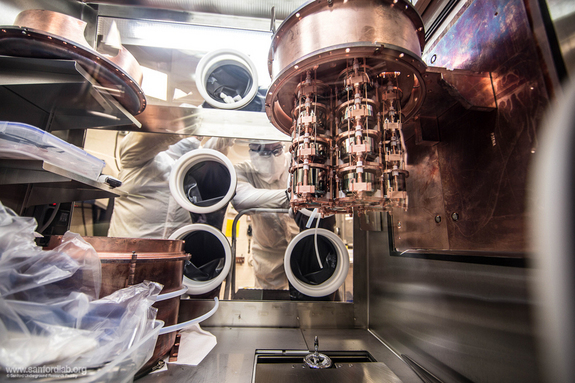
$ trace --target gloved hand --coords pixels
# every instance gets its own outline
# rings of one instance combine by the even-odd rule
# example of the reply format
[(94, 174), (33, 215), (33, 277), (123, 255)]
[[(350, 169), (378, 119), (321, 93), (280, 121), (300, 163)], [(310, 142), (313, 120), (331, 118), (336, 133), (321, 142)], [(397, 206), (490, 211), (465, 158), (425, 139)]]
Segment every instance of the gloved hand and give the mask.
[(202, 147), (208, 149), (213, 149), (218, 151), (225, 155), (228, 153), (229, 147), (233, 146), (235, 142), (235, 138), (212, 137)]

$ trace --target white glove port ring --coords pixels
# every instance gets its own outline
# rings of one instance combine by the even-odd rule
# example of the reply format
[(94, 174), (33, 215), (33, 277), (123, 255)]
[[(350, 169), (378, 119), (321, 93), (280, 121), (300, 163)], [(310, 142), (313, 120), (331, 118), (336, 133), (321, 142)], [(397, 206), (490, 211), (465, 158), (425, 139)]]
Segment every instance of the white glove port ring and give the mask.
[[(193, 213), (202, 214), (215, 212), (226, 206), (233, 197), (235, 193), (237, 182), (237, 176), (232, 163), (224, 154), (212, 149), (198, 149), (190, 152), (181, 157), (175, 164), (170, 174), (169, 183), (170, 192), (178, 204), (185, 209)], [(209, 166), (213, 166), (214, 170), (222, 171), (216, 167), (224, 167), (229, 174), (229, 185), (223, 178), (217, 181), (224, 183), (218, 185), (216, 190), (217, 198), (213, 198), (213, 203), (209, 202), (215, 190), (210, 190), (208, 195), (203, 195), (209, 197), (200, 206), (198, 202), (194, 202), (189, 198), (190, 194), (190, 190), (184, 184), (189, 172), (194, 170), (196, 166), (202, 164)], [(198, 182), (198, 187), (200, 193), (205, 186), (203, 182)], [(213, 182), (210, 188), (214, 188)]]
[[(219, 286), (227, 276), (232, 266), (232, 257), (231, 248), (227, 239), (222, 232), (212, 226), (200, 223), (187, 225), (179, 229), (171, 235), (169, 239), (175, 240), (194, 241), (193, 237), (194, 233), (199, 234), (200, 233), (212, 235), (222, 246), (218, 250), (216, 245), (211, 251), (212, 254), (223, 253), (224, 261), (224, 266), (220, 273), (212, 279), (205, 281), (197, 281), (189, 278), (184, 275), (183, 279), (183, 283), (187, 288), (188, 294), (197, 295), (207, 293), (213, 290)], [(193, 263), (194, 259), (194, 255), (192, 252), (190, 261)], [(188, 246), (195, 247), (189, 243), (187, 243)]]
[[(284, 267), (287, 278), (294, 288), (303, 294), (313, 297), (321, 297), (329, 295), (338, 290), (345, 280), (349, 269), (349, 254), (342, 240), (334, 233), (325, 229), (319, 228), (306, 230), (298, 234), (289, 244), (286, 250), (284, 260)], [(335, 269), (333, 273), (328, 279), (321, 283), (314, 285), (301, 280), (295, 274), (291, 264), (293, 252), (296, 247), (300, 242), (310, 236), (312, 241), (317, 229), (317, 238), (323, 237), (328, 240), (335, 249), (337, 257), (337, 261)], [(315, 254), (308, 255), (315, 258)]]
[[(197, 66), (195, 76), (197, 89), (207, 103), (216, 108), (221, 109), (238, 109), (244, 107), (253, 100), (258, 91), (258, 82), (257, 69), (251, 59), (243, 53), (232, 49), (222, 49), (210, 52), (203, 56)], [(216, 99), (208, 93), (206, 86), (212, 74), (214, 71), (226, 66), (232, 66), (237, 67), (248, 76), (251, 77), (248, 87), (239, 97), (234, 98), (229, 96), (224, 98), (218, 95), (222, 99), (227, 101), (221, 101)]]

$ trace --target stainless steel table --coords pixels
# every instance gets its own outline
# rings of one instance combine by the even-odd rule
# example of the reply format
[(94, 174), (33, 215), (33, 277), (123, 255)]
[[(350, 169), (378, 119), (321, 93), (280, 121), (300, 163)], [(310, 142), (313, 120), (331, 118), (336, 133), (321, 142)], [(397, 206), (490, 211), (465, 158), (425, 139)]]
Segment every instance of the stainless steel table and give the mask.
[(287, 328), (203, 327), (217, 337), (217, 344), (201, 363), (197, 366), (168, 365), (168, 370), (147, 375), (135, 381), (139, 383), (182, 382), (192, 382), (196, 383), (207, 382), (232, 382), (247, 383), (252, 382), (256, 350), (313, 350), (313, 342), (314, 336), (318, 336), (320, 345), (320, 351), (367, 351), (379, 362), (384, 363), (396, 376), (395, 380), (387, 380), (386, 376), (375, 376), (365, 380), (382, 382), (389, 381), (398, 382), (397, 377), (402, 382), (422, 383), (421, 379), (396, 355), (367, 330), (357, 329), (299, 329)]

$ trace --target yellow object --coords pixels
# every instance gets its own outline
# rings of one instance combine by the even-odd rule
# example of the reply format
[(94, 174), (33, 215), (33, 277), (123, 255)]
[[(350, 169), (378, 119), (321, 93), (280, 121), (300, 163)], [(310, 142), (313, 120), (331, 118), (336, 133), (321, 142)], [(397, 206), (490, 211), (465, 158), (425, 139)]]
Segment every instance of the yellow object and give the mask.
[[(226, 237), (232, 237), (232, 233), (233, 219), (227, 219), (226, 222), (226, 228), (225, 233)], [(238, 234), (240, 224), (239, 220), (236, 226), (236, 239)]]

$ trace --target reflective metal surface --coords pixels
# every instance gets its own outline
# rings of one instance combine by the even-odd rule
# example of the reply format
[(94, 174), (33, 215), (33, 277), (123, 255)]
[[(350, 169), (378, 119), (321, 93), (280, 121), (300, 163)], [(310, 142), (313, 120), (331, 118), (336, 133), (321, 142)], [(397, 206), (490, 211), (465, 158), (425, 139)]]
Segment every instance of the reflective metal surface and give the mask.
[[(395, 7), (395, 3), (384, 1), (363, 1), (354, 3), (353, 7), (346, 2), (335, 1), (324, 4), (320, 2), (308, 3), (283, 22), (274, 36), (270, 50), (268, 66), (273, 81), (266, 99), (266, 113), (274, 125), (286, 133), (292, 129), (292, 122), (290, 117), (296, 86), (308, 70), (312, 70), (317, 74), (313, 77), (331, 85), (328, 75), (336, 75), (342, 72), (338, 62), (354, 58), (370, 58), (370, 65), (381, 64), (380, 70), (410, 73), (415, 76), (424, 69), (419, 58), (423, 47), (423, 29), (420, 17), (410, 4), (401, 2)], [(423, 97), (420, 87), (415, 86), (415, 95), (403, 107), (407, 119), (418, 109)], [(405, 85), (404, 94), (407, 100), (411, 94), (411, 87)]]
[(34, 59), (23, 57), (0, 56), (0, 100), (3, 106), (0, 110), (1, 120), (24, 122), (48, 131), (68, 129), (81, 129), (128, 124), (134, 124), (134, 129), (141, 124), (111, 95), (109, 90), (100, 84), (73, 60)]
[(247, 383), (252, 381), (254, 362), (255, 349), (307, 349), (299, 329), (275, 328), (246, 328), (208, 327), (204, 325), (201, 327), (216, 336), (217, 344), (202, 362), (197, 366), (190, 366), (168, 365), (169, 370), (145, 376), (137, 381), (142, 383), (153, 382), (159, 383), (168, 382), (192, 382), (197, 383), (228, 382)]
[[(267, 16), (262, 18), (248, 14), (246, 16), (201, 12), (185, 12), (169, 9), (169, 5), (166, 1), (166, 7), (162, 9), (156, 8), (126, 6), (98, 3), (98, 28), (104, 31), (108, 23), (109, 19), (113, 19), (118, 25), (122, 38), (123, 44), (134, 44), (134, 35), (128, 30), (126, 30), (130, 23), (129, 19), (142, 20), (150, 20), (159, 19), (167, 21), (213, 27), (235, 28), (242, 29), (268, 32), (270, 29), (271, 5)], [(171, 45), (179, 44), (183, 50), (186, 45), (186, 41), (170, 41)], [(195, 3), (186, 2), (187, 5), (193, 6)], [(148, 24), (148, 27), (153, 28), (155, 24)], [(279, 27), (281, 20), (275, 22)], [(300, 6), (299, 2), (295, 7)], [(241, 4), (250, 4), (242, 2)]]
[(29, 9), (42, 9), (62, 13), (82, 20), (87, 23), (85, 31), (85, 38), (92, 47), (94, 43), (97, 15), (97, 11), (83, 3), (74, 1), (64, 0), (11, 0), (9, 1), (4, 1), (0, 3), (0, 25), (12, 25), (18, 14), (22, 11)]
[(319, 343), (318, 338), (319, 337), (315, 336), (314, 341), (314, 352), (308, 354), (304, 357), (304, 361), (307, 366), (313, 369), (324, 369), (328, 368), (332, 366), (332, 361), (330, 357), (326, 355), (319, 352)]
[(87, 48), (92, 49), (84, 37), (84, 31), (87, 23), (84, 21), (71, 16), (56, 12), (40, 9), (29, 9), (20, 12), (14, 21), (13, 25), (21, 27), (27, 27), (50, 33), (64, 38), (70, 40)]
[(271, 8), (275, 6), (276, 18), (282, 19), (288, 16), (292, 11), (306, 1), (302, 0), (285, 0), (279, 3), (267, 0), (261, 0), (246, 2), (240, 2), (221, 0), (205, 0), (192, 2), (184, 0), (90, 0), (85, 0), (84, 3), (102, 4), (121, 5), (135, 7), (145, 7), (166, 10), (173, 10), (190, 12), (211, 13), (241, 16), (246, 16), (264, 18), (271, 18)]
[(172, 133), (214, 137), (231, 137), (247, 139), (257, 139), (277, 141), (289, 141), (290, 138), (273, 127), (264, 113), (235, 111), (229, 110), (223, 111), (215, 109), (188, 107), (177, 107), (153, 105), (149, 105), (144, 112), (135, 117), (142, 126), (140, 130), (135, 126), (129, 125), (114, 127), (114, 131), (118, 129), (162, 133)]
[[(274, 35), (270, 49), (268, 67), (273, 79), (266, 98), (266, 115), (279, 130), (292, 135), (294, 159), (290, 168), (292, 189), (291, 206), (294, 210), (318, 208), (321, 214), (362, 212), (372, 210), (387, 210), (406, 207), (405, 179), (409, 174), (405, 169), (405, 154), (402, 125), (418, 112), (426, 93), (422, 74), (425, 68), (420, 58), (424, 43), (422, 20), (408, 1), (357, 1), (350, 4), (346, 1), (310, 2), (298, 9), (282, 23)], [(318, 165), (317, 142), (333, 142), (324, 149), (327, 160)]]
[[(252, 382), (254, 377), (254, 363), (256, 353), (276, 354), (288, 350), (297, 350), (303, 355), (313, 347), (313, 337), (317, 335), (321, 341), (323, 350), (346, 352), (367, 351), (378, 363), (363, 363), (374, 364), (372, 369), (348, 364), (342, 371), (342, 376), (349, 377), (367, 371), (369, 372), (358, 380), (344, 380), (349, 381), (403, 382), (421, 383), (421, 379), (399, 358), (395, 355), (375, 337), (366, 330), (305, 330), (282, 328), (255, 328), (211, 327), (203, 326), (203, 328), (217, 337), (217, 345), (198, 366), (189, 366), (169, 365), (168, 370), (143, 377), (137, 382), (172, 382), (191, 381), (199, 383), (206, 382), (230, 382), (245, 383)], [(276, 380), (283, 377), (277, 373), (272, 373)], [(336, 371), (339, 369), (328, 369), (315, 372)], [(337, 378), (337, 374), (329, 377)], [(288, 370), (292, 370), (290, 364)]]
[(547, 0), (543, 6), (547, 6), (549, 11), (549, 15), (553, 24), (553, 28), (556, 34), (562, 57), (568, 73), (571, 78), (575, 75), (575, 6), (571, 0)]
[[(474, 101), (465, 107), (461, 100), (444, 103), (436, 91), (445, 91), (430, 85), (426, 102), (435, 102), (435, 108), (422, 106), (423, 121), (410, 127), (407, 141), (409, 210), (404, 214), (394, 213), (391, 228), (383, 218), (383, 231), (378, 230), (379, 220), (370, 218), (365, 227), (373, 231), (354, 230), (355, 253), (361, 249), (367, 253), (368, 314), (369, 328), (429, 382), (444, 381), (486, 382), (499, 381), (539, 382), (544, 379), (537, 353), (537, 332), (533, 322), (533, 301), (528, 287), (534, 282), (530, 272), (525, 227), (530, 217), (526, 210), (527, 176), (531, 158), (538, 149), (538, 129), (552, 93), (556, 92), (540, 64), (540, 52), (530, 26), (531, 18), (522, 1), (491, 1), (468, 1), (451, 23), (427, 49), (423, 56), (427, 64), (449, 68), (491, 72), (497, 109), (487, 103)], [(474, 110), (473, 104), (484, 104), (485, 108)], [(388, 228), (394, 235), (388, 237)]]
[(24, 160), (10, 160), (0, 159), (0, 198), (3, 204), (13, 209), (20, 215), (25, 208), (32, 206), (51, 203), (79, 201), (102, 198), (109, 198), (122, 194), (108, 185), (94, 181), (51, 164), (42, 161)]
[[(221, 301), (218, 311), (210, 318), (203, 322), (206, 326), (261, 327), (268, 327), (317, 328), (347, 329), (355, 327), (354, 307), (352, 303), (320, 301), (314, 302), (278, 301), (237, 301)], [(201, 300), (182, 300), (180, 304), (180, 321), (191, 320), (211, 308), (211, 301)]]
[[(547, 82), (540, 65), (537, 46), (530, 27), (528, 14), (522, 0), (504, 2), (492, 0), (485, 2), (475, 2), (463, 10), (454, 23), (443, 36), (426, 49), (422, 58), (433, 65), (469, 71), (490, 71), (498, 109), (488, 112), (490, 103), (468, 96), (467, 100), (474, 100), (467, 107), (459, 101), (455, 104), (442, 102), (435, 87), (430, 86), (426, 103), (434, 101), (434, 109), (422, 105), (421, 133), (435, 132), (434, 139), (418, 139), (415, 126), (411, 134), (406, 132), (407, 168), (411, 175), (407, 180), (409, 205), (407, 213), (395, 212), (393, 219), (394, 245), (400, 252), (410, 248), (524, 253), (527, 249), (525, 238), (526, 210), (526, 181), (531, 158), (538, 147), (538, 129), (543, 115), (549, 103), (548, 88), (551, 84)], [(482, 81), (480, 76), (476, 85), (483, 89)], [(471, 34), (470, 30), (481, 30), (481, 33)], [(474, 110), (480, 103), (487, 107)]]
[(465, 262), (451, 261), (390, 256), (387, 232), (355, 231), (355, 244), (368, 241), (369, 295), (369, 327), (378, 337), (386, 342), (396, 354), (406, 356), (442, 381), (472, 381), (476, 382), (507, 381), (538, 382), (541, 378), (536, 351), (535, 330), (532, 323), (532, 310), (528, 287), (531, 282), (527, 269)]
[(312, 370), (299, 367), (306, 367), (295, 364), (272, 364), (258, 365), (253, 383), (288, 383), (292, 382), (305, 383), (327, 383), (362, 382), (369, 383), (373, 382), (392, 383), (400, 383), (399, 378), (382, 363), (346, 363), (335, 369)]
[(414, 382), (421, 383), (421, 381), (403, 360), (393, 353), (389, 347), (368, 331), (359, 329), (342, 329), (338, 330), (328, 329), (303, 329), (302, 333), (305, 339), (307, 345), (312, 346), (316, 335), (321, 341), (321, 349), (327, 353), (332, 350), (339, 350), (343, 351), (350, 350), (365, 350), (378, 362), (384, 363), (386, 371), (380, 371), (378, 375), (369, 376), (364, 378), (380, 381), (379, 379), (398, 379), (402, 382)]
[[(525, 178), (531, 152), (537, 150), (537, 126), (554, 90), (541, 64), (541, 50), (536, 47), (524, 1), (463, 1), (461, 10), (443, 31), (439, 29), (423, 58), (426, 64), (469, 70), (464, 81), (454, 73), (430, 69), (423, 83), (429, 103), (421, 105), (422, 117), (407, 128), (408, 169), (409, 211), (393, 217), (393, 243), (389, 242), (387, 220), (380, 215), (355, 219), (354, 252), (354, 303), (312, 302), (222, 302), (220, 310), (204, 324), (218, 339), (218, 345), (198, 367), (170, 366), (166, 372), (144, 377), (143, 382), (184, 381), (252, 381), (255, 350), (260, 348), (309, 350), (315, 336), (322, 338), (322, 349), (341, 350), (369, 350), (378, 361), (383, 361), (402, 382), (420, 382), (419, 374), (429, 374), (427, 381), (512, 381), (533, 382), (541, 380), (531, 315), (532, 307), (527, 287), (531, 282), (524, 257), (528, 249), (523, 231), (527, 217), (525, 211)], [(150, 108), (151, 114), (142, 113), (143, 130), (216, 136), (232, 136), (250, 138), (273, 137), (271, 125), (252, 115), (248, 120), (235, 116), (221, 120), (221, 114), (189, 108)], [(183, 300), (180, 309), (180, 319), (189, 319), (211, 307), (209, 301)], [(489, 259), (503, 254), (514, 256), (524, 262), (502, 265)], [(401, 250), (416, 249), (417, 258), (387, 251), (390, 247)], [(427, 257), (429, 249), (451, 256), (443, 259)], [(54, 191), (48, 196), (55, 200), (61, 197)], [(345, 49), (337, 52), (345, 58)], [(391, 49), (381, 54), (397, 53)]]
[[(29, 28), (22, 28), (11, 26), (4, 26), (0, 31), (0, 54), (9, 56), (33, 58), (61, 59), (75, 60), (89, 75), (95, 79), (113, 95), (130, 113), (135, 114), (141, 113), (145, 109), (146, 103), (146, 98), (138, 83), (141, 79), (141, 72), (132, 72), (137, 77), (132, 77), (119, 65), (95, 51), (65, 38), (46, 32)], [(136, 65), (128, 64), (129, 68), (134, 69)], [(119, 63), (124, 63), (123, 58)]]
[[(77, 18), (58, 12), (41, 9), (29, 9), (20, 12), (14, 21), (13, 25), (25, 28), (29, 28), (40, 31), (69, 40), (97, 54), (96, 50), (89, 44), (84, 35), (87, 23)], [(121, 46), (116, 55), (106, 55), (104, 56), (115, 64), (130, 77), (135, 80), (138, 85), (141, 85), (143, 76), (142, 71), (138, 63), (128, 50)], [(48, 43), (44, 50), (50, 50)]]

